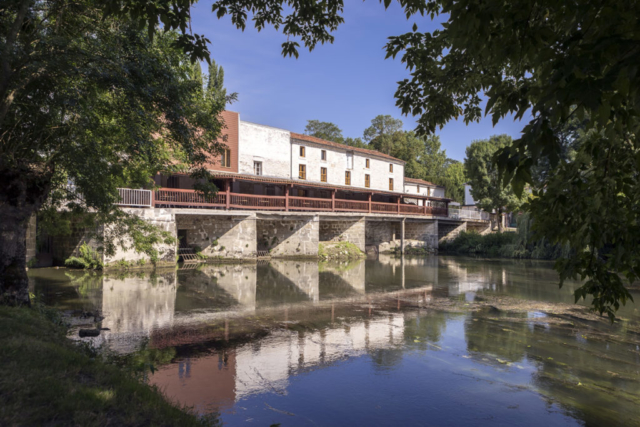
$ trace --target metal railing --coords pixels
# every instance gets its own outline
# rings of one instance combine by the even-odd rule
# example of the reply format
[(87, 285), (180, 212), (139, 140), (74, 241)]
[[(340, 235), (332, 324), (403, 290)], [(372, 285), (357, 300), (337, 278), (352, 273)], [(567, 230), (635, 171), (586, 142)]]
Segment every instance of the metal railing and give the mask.
[(152, 207), (152, 194), (151, 190), (134, 189), (118, 188), (120, 199), (115, 205), (121, 206), (142, 207)]
[(449, 218), (458, 219), (463, 219), (483, 221), (490, 221), (490, 214), (484, 211), (480, 211), (461, 209), (453, 208), (449, 207), (448, 214)]

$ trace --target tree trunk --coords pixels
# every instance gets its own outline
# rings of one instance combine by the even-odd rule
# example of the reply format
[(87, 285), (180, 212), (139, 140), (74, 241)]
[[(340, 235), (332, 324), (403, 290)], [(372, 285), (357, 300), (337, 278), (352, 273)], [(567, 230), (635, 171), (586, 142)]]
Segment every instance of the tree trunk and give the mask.
[(34, 213), (38, 211), (47, 196), (50, 186), (49, 174), (34, 173), (29, 167), (17, 168), (5, 168), (0, 165), (0, 181), (2, 185), (0, 189), (0, 303), (11, 305), (29, 305), (28, 279), (26, 269), (26, 232), (29, 220)]
[(498, 233), (502, 233), (503, 231), (503, 213), (501, 209), (497, 211), (498, 230)]

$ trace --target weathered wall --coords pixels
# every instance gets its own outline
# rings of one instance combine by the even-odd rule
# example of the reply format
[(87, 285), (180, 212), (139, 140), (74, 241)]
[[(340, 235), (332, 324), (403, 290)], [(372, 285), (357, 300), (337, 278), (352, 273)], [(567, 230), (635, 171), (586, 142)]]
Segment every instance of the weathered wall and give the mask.
[[(177, 238), (176, 228), (175, 215), (164, 209), (150, 208), (152, 209), (123, 209), (126, 211), (137, 215), (143, 219), (158, 227), (161, 230), (169, 233), (172, 237)], [(127, 249), (123, 250), (117, 243), (114, 255), (104, 255), (104, 261), (105, 265), (123, 261), (139, 263), (145, 263), (150, 262), (149, 256), (143, 253), (139, 253), (130, 247), (132, 243), (131, 239), (127, 237), (124, 240)], [(176, 264), (176, 250), (177, 244), (163, 244), (156, 245), (158, 252), (158, 265)], [(112, 231), (108, 228), (104, 229), (106, 239)]]
[[(327, 168), (327, 184), (345, 186), (345, 171), (351, 170), (351, 187), (358, 187), (365, 188), (365, 174), (370, 174), (370, 189), (389, 191), (389, 178), (394, 178), (394, 191), (403, 193), (404, 167), (402, 162), (389, 159), (385, 159), (355, 151), (353, 153), (353, 168), (347, 169), (347, 151), (352, 151), (347, 148), (343, 149), (326, 145), (291, 138), (291, 177), (297, 180), (299, 164), (305, 164), (307, 171), (306, 181), (320, 182), (321, 167)], [(327, 154), (326, 161), (321, 160), (321, 150), (326, 150)], [(300, 157), (300, 146), (305, 146), (305, 157)], [(370, 159), (370, 168), (366, 168), (366, 159)], [(393, 163), (393, 172), (389, 172), (389, 163)]]
[(451, 240), (458, 236), (462, 231), (467, 231), (467, 222), (453, 222), (451, 223), (439, 222), (438, 227), (438, 238), (440, 242), (445, 241)]
[(319, 226), (319, 242), (339, 242), (344, 241), (349, 242), (357, 246), (361, 251), (365, 252), (365, 218), (357, 218), (353, 220), (325, 220), (321, 219)]
[(256, 251), (256, 222), (255, 215), (247, 216), (181, 215), (177, 215), (177, 230), (187, 230), (187, 245), (199, 247), (205, 255), (210, 256), (239, 259), (253, 256)]
[(378, 245), (384, 242), (388, 242), (400, 238), (400, 229), (401, 225), (400, 222), (376, 221), (366, 220), (365, 239), (366, 245)]
[(319, 234), (319, 218), (316, 216), (308, 216), (310, 217), (279, 219), (258, 219), (256, 225), (258, 250), (269, 250), (272, 257), (318, 256)]
[(438, 247), (438, 221), (424, 222), (411, 222), (407, 221), (405, 224), (405, 241), (422, 242), (422, 246), (434, 249)]
[(102, 232), (101, 228), (95, 228), (91, 229), (81, 226), (77, 223), (71, 223), (71, 233), (67, 235), (62, 235), (52, 236), (50, 251), (51, 258), (54, 265), (64, 265), (65, 260), (72, 256), (80, 256), (79, 249), (85, 242), (91, 249), (98, 251), (103, 245), (95, 237)]
[(303, 293), (306, 294), (310, 301), (318, 302), (320, 297), (319, 288), (319, 266), (317, 261), (311, 261), (301, 260), (295, 263), (287, 262), (279, 262), (277, 259), (270, 262), (271, 267), (273, 268), (283, 276), (289, 278), (294, 285)]
[(266, 176), (271, 176), (283, 178), (290, 178), (291, 162), (290, 132), (286, 130), (240, 121), (239, 166), (239, 172), (246, 174), (254, 174), (254, 161), (261, 162), (263, 169), (262, 174)]

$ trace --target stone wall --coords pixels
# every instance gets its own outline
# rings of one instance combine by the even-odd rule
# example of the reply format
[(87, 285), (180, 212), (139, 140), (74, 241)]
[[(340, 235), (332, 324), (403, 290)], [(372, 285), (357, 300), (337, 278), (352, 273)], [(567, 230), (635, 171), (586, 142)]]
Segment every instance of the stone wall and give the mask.
[(463, 231), (467, 231), (467, 222), (450, 222), (452, 223), (439, 222), (438, 227), (438, 238), (440, 242), (454, 239)]
[(256, 250), (256, 215), (241, 216), (198, 215), (177, 215), (177, 230), (187, 230), (187, 245), (199, 247), (205, 255), (214, 257), (233, 258), (239, 259), (255, 256)]
[[(175, 215), (164, 209), (134, 209), (126, 208), (125, 211), (136, 215), (156, 226), (161, 230), (167, 232), (175, 238), (177, 238), (176, 229)], [(132, 239), (126, 236), (123, 240), (126, 249), (122, 249), (121, 244), (116, 244), (115, 253), (112, 255), (105, 254), (104, 259), (105, 266), (121, 261), (132, 262), (142, 265), (150, 262), (150, 257), (143, 253), (135, 251), (132, 247)], [(157, 265), (168, 265), (176, 263), (176, 251), (177, 243), (173, 244), (166, 244), (162, 243), (157, 245), (158, 255)], [(104, 233), (105, 239), (108, 239), (113, 229), (105, 228)]]
[(308, 216), (310, 217), (279, 219), (258, 219), (256, 224), (257, 234), (257, 246), (258, 250), (269, 250), (272, 257), (318, 256), (319, 234), (319, 220), (318, 216)]
[(319, 226), (319, 242), (339, 242), (344, 241), (349, 242), (357, 246), (361, 251), (365, 252), (365, 218), (356, 219), (354, 220), (321, 220)]
[[(76, 222), (72, 222), (70, 228), (71, 234), (51, 236), (51, 241), (50, 254), (53, 265), (64, 265), (65, 260), (72, 256), (80, 256), (79, 248), (86, 243), (90, 248), (98, 252), (102, 249), (103, 244), (99, 242), (97, 237), (101, 235), (102, 231), (102, 227), (91, 228), (87, 228)], [(99, 257), (102, 258), (102, 253)]]
[(378, 245), (385, 242), (389, 242), (396, 239), (400, 239), (401, 226), (401, 222), (381, 221), (376, 221), (366, 220), (365, 239), (366, 245)]
[(405, 224), (405, 241), (423, 242), (421, 246), (423, 246), (434, 249), (438, 247), (438, 221), (426, 222), (411, 222), (407, 221)]

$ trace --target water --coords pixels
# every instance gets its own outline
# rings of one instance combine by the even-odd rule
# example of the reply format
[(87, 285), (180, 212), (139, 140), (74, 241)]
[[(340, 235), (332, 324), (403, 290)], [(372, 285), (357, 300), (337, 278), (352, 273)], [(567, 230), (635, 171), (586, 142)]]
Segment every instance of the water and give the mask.
[(51, 269), (30, 270), (32, 291), (49, 303), (75, 316), (71, 334), (76, 340), (78, 327), (92, 327), (95, 313), (104, 317), (100, 326), (110, 329), (92, 340), (112, 352), (139, 355), (152, 361), (157, 368), (148, 381), (160, 387), (170, 400), (193, 407), (200, 414), (217, 413), (226, 425), (462, 425), (640, 425), (640, 314), (637, 305), (629, 305), (620, 311), (620, 321), (613, 325), (584, 317), (584, 311), (572, 304), (576, 282), (559, 289), (550, 263), (444, 257), (398, 259), (382, 255), (377, 259), (331, 264), (302, 261), (273, 261), (269, 264), (207, 265), (194, 269), (158, 270), (153, 274), (100, 274)]

